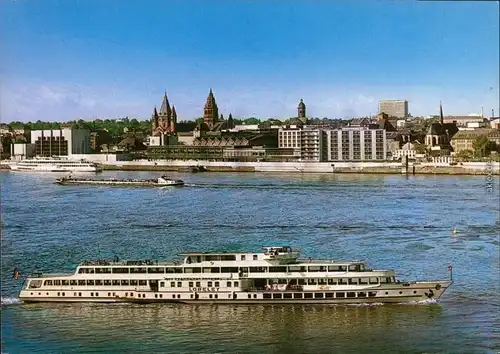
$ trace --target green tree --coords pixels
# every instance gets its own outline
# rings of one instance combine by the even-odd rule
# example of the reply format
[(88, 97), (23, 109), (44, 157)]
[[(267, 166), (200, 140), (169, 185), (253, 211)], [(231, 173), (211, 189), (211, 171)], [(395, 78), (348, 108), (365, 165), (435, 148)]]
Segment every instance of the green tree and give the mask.
[(473, 143), (474, 153), (475, 151), (476, 156), (481, 157), (488, 156), (490, 152), (491, 143), (490, 142), (486, 135), (481, 135), (476, 138)]

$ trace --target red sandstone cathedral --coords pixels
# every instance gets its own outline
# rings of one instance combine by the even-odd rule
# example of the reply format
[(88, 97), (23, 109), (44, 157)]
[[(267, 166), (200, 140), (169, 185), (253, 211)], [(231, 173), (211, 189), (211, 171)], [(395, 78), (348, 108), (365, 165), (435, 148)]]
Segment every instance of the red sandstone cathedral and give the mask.
[(165, 92), (159, 114), (157, 110), (155, 105), (152, 116), (152, 135), (157, 136), (163, 134), (176, 134), (177, 116), (175, 106), (170, 107), (170, 104), (166, 92)]

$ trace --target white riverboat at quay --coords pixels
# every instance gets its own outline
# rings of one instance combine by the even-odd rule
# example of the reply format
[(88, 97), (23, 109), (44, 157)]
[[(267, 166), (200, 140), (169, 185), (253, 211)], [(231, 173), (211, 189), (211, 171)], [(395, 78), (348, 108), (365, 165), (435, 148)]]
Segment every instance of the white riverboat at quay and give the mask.
[(99, 172), (103, 170), (98, 164), (82, 159), (73, 159), (63, 156), (54, 156), (52, 157), (35, 157), (31, 159), (24, 159), (18, 162), (9, 163), (9, 166), (12, 171), (35, 172)]
[(63, 275), (49, 274), (35, 274), (27, 278), (18, 298), (25, 302), (90, 302), (179, 303), (196, 304), (200, 303), (221, 304), (335, 304), (358, 303), (400, 303), (440, 298), (447, 288), (453, 283), (449, 266), (450, 280), (422, 281), (396, 281), (395, 271), (370, 269), (364, 261), (346, 261), (299, 259), (300, 251), (284, 245), (284, 247), (264, 247), (262, 252), (195, 252), (182, 254), (179, 260), (165, 261), (141, 260), (85, 261), (78, 265), (74, 274)]

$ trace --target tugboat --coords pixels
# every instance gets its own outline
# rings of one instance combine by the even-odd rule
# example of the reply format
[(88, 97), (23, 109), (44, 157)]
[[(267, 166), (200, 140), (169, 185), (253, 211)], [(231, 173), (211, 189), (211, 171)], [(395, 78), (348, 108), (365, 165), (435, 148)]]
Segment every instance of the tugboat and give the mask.
[(176, 180), (170, 179), (166, 176), (162, 176), (155, 179), (110, 179), (106, 180), (102, 179), (86, 179), (74, 178), (73, 179), (71, 175), (67, 177), (58, 178), (55, 183), (61, 185), (93, 185), (116, 186), (124, 186), (147, 187), (158, 187), (179, 186), (183, 186), (185, 183), (181, 180)]

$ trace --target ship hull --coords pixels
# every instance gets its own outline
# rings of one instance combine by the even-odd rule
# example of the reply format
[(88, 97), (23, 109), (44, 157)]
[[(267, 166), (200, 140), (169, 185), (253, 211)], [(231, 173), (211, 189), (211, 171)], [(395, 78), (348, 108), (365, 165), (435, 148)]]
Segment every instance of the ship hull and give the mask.
[[(341, 289), (333, 291), (273, 291), (203, 292), (199, 293), (186, 291), (172, 292), (139, 291), (133, 290), (128, 291), (109, 289), (90, 290), (43, 291), (21, 290), (20, 299), (26, 303), (54, 302), (59, 303), (132, 303), (141, 304), (164, 303), (203, 304), (219, 304), (223, 305), (242, 304), (248, 305), (259, 304), (368, 304), (416, 302), (427, 300), (438, 300), (452, 283), (452, 281), (416, 282), (409, 287), (402, 285), (397, 287), (378, 289)], [(338, 297), (341, 293), (343, 297)]]
[(185, 185), (181, 182), (165, 184), (146, 182), (131, 182), (109, 181), (80, 181), (77, 180), (73, 181), (56, 181), (57, 184), (65, 186), (74, 185), (84, 185), (107, 186), (111, 186), (132, 187), (176, 187)]

